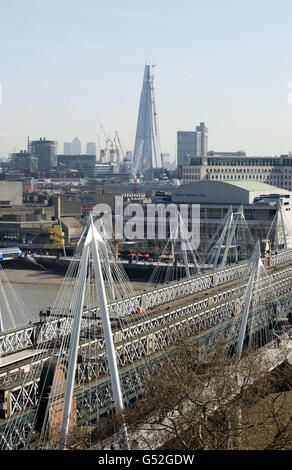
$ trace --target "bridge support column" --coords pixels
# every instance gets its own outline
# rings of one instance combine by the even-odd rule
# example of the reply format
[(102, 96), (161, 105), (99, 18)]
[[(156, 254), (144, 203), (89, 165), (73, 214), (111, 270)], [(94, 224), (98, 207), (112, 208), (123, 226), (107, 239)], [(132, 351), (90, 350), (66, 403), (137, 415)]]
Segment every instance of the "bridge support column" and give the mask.
[(116, 300), (115, 299), (115, 297), (114, 284), (112, 274), (110, 261), (108, 253), (108, 249), (106, 243), (105, 244), (106, 235), (105, 231), (104, 226), (101, 220), (100, 219), (101, 228), (100, 232), (102, 233), (102, 236), (104, 243), (102, 243), (102, 247), (105, 259), (105, 263), (107, 274), (109, 286), (110, 293), (112, 301)]
[[(92, 242), (92, 250), (96, 284), (100, 306), (100, 310), (101, 314), (105, 340), (108, 361), (112, 385), (114, 401), (117, 410), (122, 411), (124, 407), (123, 402), (118, 371), (116, 356), (113, 339), (106, 296), (101, 266), (97, 241), (100, 237), (91, 218)], [(122, 446), (126, 449), (128, 449), (128, 443), (127, 430), (125, 425), (122, 425), (120, 432), (120, 439)]]
[(218, 241), (218, 244), (216, 252), (215, 259), (213, 266), (214, 271), (217, 267), (218, 261), (221, 253), (222, 247), (227, 230), (229, 234), (231, 227), (233, 219), (233, 217), (232, 206), (230, 206), (227, 213), (227, 219), (222, 232)]
[(232, 220), (232, 230), (230, 226), (228, 237), (226, 242), (226, 246), (224, 252), (220, 265), (221, 268), (225, 265), (227, 258), (228, 253), (230, 249), (232, 241), (235, 235), (235, 233), (238, 223), (240, 216), (243, 216), (243, 206), (241, 205), (238, 211), (235, 216)]
[(236, 361), (239, 361), (241, 357), (244, 339), (246, 331), (247, 322), (252, 295), (253, 287), (256, 271), (261, 263), (260, 252), (260, 245), (258, 241), (254, 250), (253, 257), (253, 261), (252, 268), (245, 295), (244, 309), (241, 322), (238, 340), (236, 348)]
[(60, 445), (64, 450), (66, 446), (66, 437), (68, 433), (70, 418), (74, 385), (77, 361), (78, 348), (84, 301), (84, 296), (87, 273), (89, 249), (89, 245), (92, 237), (91, 230), (89, 230), (86, 237), (83, 249), (80, 269), (78, 281), (78, 286), (76, 303), (74, 313), (73, 327), (70, 341), (67, 377), (64, 398), (64, 404), (60, 430)]
[(280, 211), (281, 223), (283, 235), (284, 245), (284, 249), (287, 250), (287, 241), (286, 230), (283, 213), (283, 203), (281, 199), (281, 197), (278, 202), (278, 210)]
[[(0, 309), (0, 332), (1, 334), (4, 330), (3, 323), (2, 313)], [(0, 356), (1, 358), (1, 353)]]
[[(93, 260), (93, 265), (96, 285), (100, 306), (100, 310), (104, 333), (106, 348), (114, 399), (116, 410), (123, 411), (123, 402), (116, 357), (111, 327), (104, 283), (99, 253), (98, 243), (105, 243), (93, 223), (92, 217), (90, 217), (87, 228), (87, 235), (84, 244), (80, 266), (77, 293), (77, 299), (74, 313), (73, 328), (70, 343), (69, 352), (68, 371), (65, 390), (63, 412), (60, 430), (61, 448), (66, 449), (66, 437), (68, 433), (71, 410), (74, 385), (76, 370), (78, 349), (83, 308), (89, 256), (89, 248), (91, 248)], [(125, 424), (121, 428), (120, 439), (123, 447), (127, 450), (127, 430)]]

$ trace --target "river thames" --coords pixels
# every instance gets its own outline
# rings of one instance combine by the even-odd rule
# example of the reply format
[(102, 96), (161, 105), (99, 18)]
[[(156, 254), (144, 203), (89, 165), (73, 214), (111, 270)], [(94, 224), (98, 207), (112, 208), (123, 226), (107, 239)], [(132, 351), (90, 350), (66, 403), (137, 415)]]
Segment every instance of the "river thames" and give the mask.
[(46, 271), (33, 270), (9, 269), (3, 269), (7, 277), (16, 293), (25, 305), (31, 312), (35, 321), (39, 320), (39, 314), (40, 310), (53, 305), (65, 276), (46, 272)]
[[(53, 305), (63, 281), (64, 275), (46, 271), (23, 269), (18, 269), (4, 268), (4, 271), (14, 290), (21, 300), (31, 313), (35, 321), (39, 321), (39, 311)], [(140, 282), (131, 282), (132, 287), (137, 291), (142, 290), (147, 285)]]

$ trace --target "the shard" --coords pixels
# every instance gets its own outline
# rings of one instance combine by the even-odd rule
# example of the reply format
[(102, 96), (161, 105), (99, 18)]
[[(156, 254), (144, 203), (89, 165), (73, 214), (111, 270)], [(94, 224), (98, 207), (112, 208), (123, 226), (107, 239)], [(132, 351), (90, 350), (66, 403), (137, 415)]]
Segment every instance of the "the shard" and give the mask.
[(153, 80), (153, 71), (151, 75), (151, 66), (146, 64), (145, 66), (143, 84), (140, 100), (138, 120), (137, 126), (133, 160), (133, 167), (136, 172), (142, 173), (145, 175), (151, 175), (153, 169), (162, 167), (160, 145), (155, 102)]

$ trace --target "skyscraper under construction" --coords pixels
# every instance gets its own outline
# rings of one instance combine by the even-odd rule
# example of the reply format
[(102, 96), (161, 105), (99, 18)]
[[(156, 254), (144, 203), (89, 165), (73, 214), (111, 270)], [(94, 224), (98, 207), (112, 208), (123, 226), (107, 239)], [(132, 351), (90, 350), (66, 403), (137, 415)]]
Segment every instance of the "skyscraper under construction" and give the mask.
[(153, 83), (154, 79), (153, 70), (154, 66), (145, 64), (143, 84), (141, 93), (135, 143), (133, 159), (133, 166), (136, 171), (149, 177), (154, 169), (162, 167), (159, 135)]
[(33, 141), (28, 141), (28, 151), (31, 156), (31, 159), (36, 162), (37, 170), (41, 172), (42, 171), (49, 171), (57, 165), (57, 142), (43, 138), (39, 138), (41, 139)]

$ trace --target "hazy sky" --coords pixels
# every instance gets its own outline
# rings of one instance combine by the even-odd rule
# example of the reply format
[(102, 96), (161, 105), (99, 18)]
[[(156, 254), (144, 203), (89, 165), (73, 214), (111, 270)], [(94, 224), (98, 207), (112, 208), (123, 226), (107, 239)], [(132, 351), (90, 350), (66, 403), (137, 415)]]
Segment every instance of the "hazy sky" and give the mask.
[(83, 152), (87, 141), (105, 141), (98, 119), (111, 137), (117, 130), (124, 149), (133, 149), (144, 65), (147, 57), (155, 62), (155, 89), (162, 151), (175, 155), (177, 130), (191, 130), (203, 120), (209, 129), (209, 149), (220, 151), (245, 150), (248, 154), (273, 155), (292, 151), (292, 105), (288, 101), (288, 83), (292, 81), (292, 0), (154, 0), (0, 0), (0, 80), (2, 87), (2, 103), (0, 107), (0, 156), (6, 157), (8, 153), (26, 147), (27, 137), (37, 139), (41, 136), (59, 141), (59, 151), (63, 152), (63, 142), (78, 136), (83, 144)]

